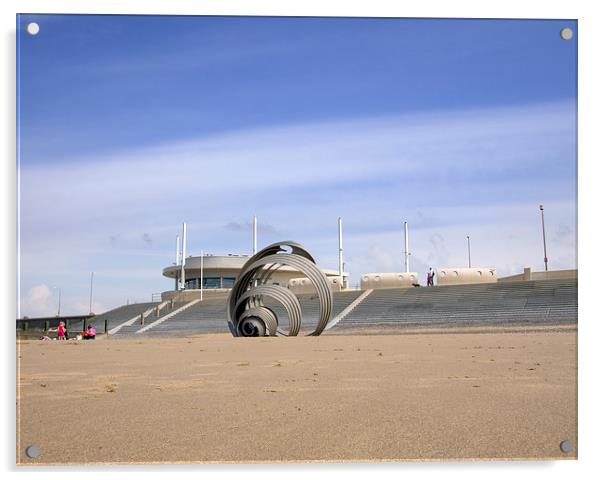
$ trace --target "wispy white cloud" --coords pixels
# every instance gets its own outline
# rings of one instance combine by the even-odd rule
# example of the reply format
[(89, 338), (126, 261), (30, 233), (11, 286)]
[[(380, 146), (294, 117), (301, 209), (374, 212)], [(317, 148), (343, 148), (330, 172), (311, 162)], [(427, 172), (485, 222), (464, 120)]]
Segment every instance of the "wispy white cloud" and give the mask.
[(94, 195), (98, 195), (97, 210), (90, 212), (93, 217), (109, 217), (116, 213), (110, 210), (119, 206), (138, 213), (148, 213), (147, 201), (153, 201), (152, 208), (166, 209), (158, 200), (185, 197), (203, 200), (202, 196), (220, 193), (225, 188), (257, 191), (258, 187), (288, 188), (294, 186), (333, 184), (348, 181), (388, 180), (390, 175), (403, 176), (423, 175), (437, 177), (443, 174), (469, 178), (480, 171), (498, 175), (525, 166), (526, 159), (532, 169), (542, 164), (549, 169), (574, 157), (575, 134), (570, 115), (574, 113), (572, 104), (564, 104), (496, 109), (470, 112), (431, 114), (277, 127), (226, 134), (204, 139), (144, 148), (101, 157), (80, 158), (66, 165), (61, 162), (49, 163), (44, 166), (23, 167), (23, 189), (35, 197), (79, 205), (88, 212), (88, 201)]
[[(43, 284), (30, 287), (20, 301), (20, 309), (23, 315), (31, 318), (42, 317), (51, 317), (59, 314), (59, 301), (58, 290)], [(68, 314), (84, 314), (89, 312), (90, 308), (89, 300), (85, 301), (81, 299), (70, 296), (65, 297), (61, 294), (60, 305), (60, 311), (61, 315)], [(105, 305), (97, 301), (92, 301), (92, 312), (99, 313), (106, 310)]]
[(37, 317), (49, 316), (58, 312), (58, 301), (53, 296), (53, 291), (46, 285), (42, 284), (31, 287), (21, 300), (21, 310), (26, 316)]

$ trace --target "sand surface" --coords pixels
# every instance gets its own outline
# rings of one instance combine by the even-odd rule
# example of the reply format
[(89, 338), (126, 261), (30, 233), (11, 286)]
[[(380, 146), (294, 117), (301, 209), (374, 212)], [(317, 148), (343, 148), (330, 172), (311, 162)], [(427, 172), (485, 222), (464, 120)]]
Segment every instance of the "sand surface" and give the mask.
[[(98, 340), (93, 342), (57, 342), (23, 341), (18, 343), (17, 428), (17, 462), (21, 465), (91, 463), (346, 461), (363, 460), (493, 458), (530, 459), (575, 458), (577, 449), (577, 331), (544, 331), (391, 335), (237, 339), (225, 334), (173, 339)], [(39, 446), (41, 454), (34, 461), (23, 454), (27, 445)], [(570, 454), (561, 453), (559, 443), (569, 439), (575, 447)]]

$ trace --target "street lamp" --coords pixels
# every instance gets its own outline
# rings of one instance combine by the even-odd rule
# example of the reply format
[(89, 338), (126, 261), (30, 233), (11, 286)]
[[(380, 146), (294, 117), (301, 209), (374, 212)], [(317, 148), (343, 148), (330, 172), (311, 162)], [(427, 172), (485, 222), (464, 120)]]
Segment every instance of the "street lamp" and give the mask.
[(544, 257), (545, 270), (547, 273), (548, 269), (548, 262), (546, 246), (545, 226), (544, 219), (544, 211), (543, 204), (539, 206), (541, 212), (542, 230), (543, 237)]
[(470, 241), (470, 236), (467, 236), (468, 248), (468, 258), (469, 268), (471, 268), (471, 258)]
[(203, 287), (204, 259), (204, 252), (205, 251), (201, 250), (200, 263), (200, 299), (202, 302), (203, 298)]
[(92, 314), (92, 304), (93, 288), (94, 272), (91, 272), (90, 288), (89, 307), (89, 314)]
[(53, 289), (57, 289), (58, 291), (58, 304), (57, 317), (60, 317), (61, 301), (61, 288), (59, 287), (53, 287)]

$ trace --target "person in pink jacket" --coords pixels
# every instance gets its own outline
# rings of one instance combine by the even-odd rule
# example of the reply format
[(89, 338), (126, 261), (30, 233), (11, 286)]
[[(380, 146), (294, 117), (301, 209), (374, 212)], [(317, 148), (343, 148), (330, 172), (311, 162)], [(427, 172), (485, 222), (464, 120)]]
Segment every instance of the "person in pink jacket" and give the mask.
[(57, 336), (58, 340), (66, 340), (66, 331), (64, 322), (61, 321), (57, 329)]
[(96, 331), (92, 325), (88, 325), (88, 328), (86, 334), (84, 338), (87, 340), (91, 340), (95, 339), (96, 333)]

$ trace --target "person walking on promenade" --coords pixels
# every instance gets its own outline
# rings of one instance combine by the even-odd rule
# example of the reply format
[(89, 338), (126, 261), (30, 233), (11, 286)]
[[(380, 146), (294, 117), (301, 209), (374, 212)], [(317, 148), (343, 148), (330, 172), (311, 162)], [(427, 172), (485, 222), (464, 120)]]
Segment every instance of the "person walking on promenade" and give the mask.
[(427, 286), (434, 286), (434, 281), (435, 273), (431, 266), (427, 274)]

